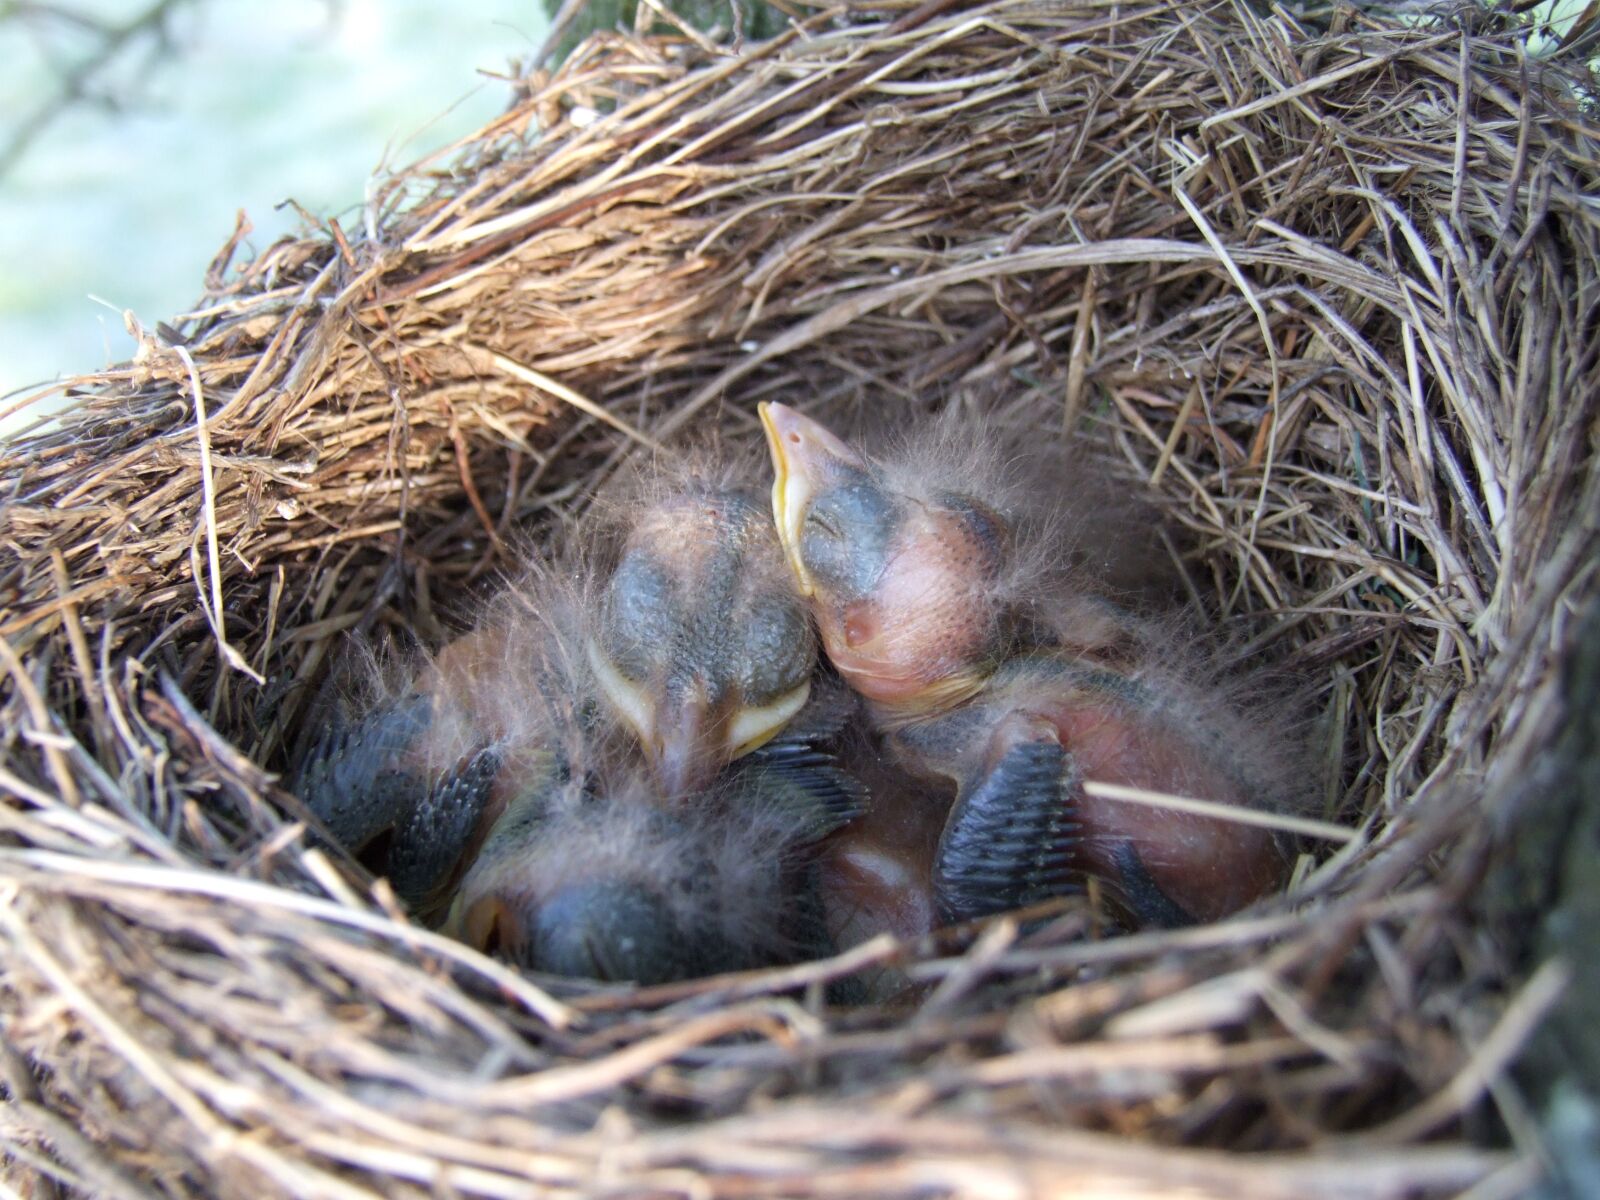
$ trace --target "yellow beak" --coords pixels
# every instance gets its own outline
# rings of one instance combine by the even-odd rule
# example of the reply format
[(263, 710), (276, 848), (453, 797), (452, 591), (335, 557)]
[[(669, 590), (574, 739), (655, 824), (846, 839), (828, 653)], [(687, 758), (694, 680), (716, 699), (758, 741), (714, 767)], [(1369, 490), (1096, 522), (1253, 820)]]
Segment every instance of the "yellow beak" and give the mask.
[(779, 538), (803, 596), (812, 597), (816, 588), (801, 555), (801, 534), (810, 505), (823, 486), (831, 464), (862, 468), (865, 461), (849, 446), (816, 421), (779, 402), (765, 402), (757, 406), (774, 465), (773, 512)]

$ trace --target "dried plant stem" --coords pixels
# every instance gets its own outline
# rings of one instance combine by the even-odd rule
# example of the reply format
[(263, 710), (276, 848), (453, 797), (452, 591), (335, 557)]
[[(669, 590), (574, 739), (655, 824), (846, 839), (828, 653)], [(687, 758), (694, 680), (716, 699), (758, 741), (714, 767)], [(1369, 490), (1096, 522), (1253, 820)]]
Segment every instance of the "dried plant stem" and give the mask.
[[(602, 33), (525, 80), (510, 110), (438, 157), (372, 183), (362, 220), (279, 240), (245, 263), (231, 238), (191, 307), (130, 363), (70, 382), (67, 410), (0, 447), (0, 1072), (0, 1148), (14, 1192), (208, 1196), (968, 1195), (1489, 1196), (1528, 1178), (1530, 1159), (1470, 1144), (1493, 1103), (1520, 1129), (1509, 1065), (1562, 989), (1556, 965), (1522, 983), (1470, 905), (1564, 719), (1559, 682), (1581, 608), (1600, 602), (1600, 474), (1589, 439), (1600, 418), (1600, 146), (1559, 63), (1532, 76), (1513, 38), (1467, 28), (1394, 29), (1355, 13), (1325, 36), (1244, 1), (1140, 8), (1105, 0), (874, 1), (815, 11), (774, 41), (733, 50), (688, 29), (657, 38)], [(1295, 891), (1214, 926), (1122, 934), (1088, 896), (905, 944), (886, 934), (820, 962), (639, 990), (530, 979), (402, 916), (387, 885), (308, 837), (303, 807), (278, 784), (353, 631), (436, 641), (473, 610), (479, 581), (551, 548), (629, 454), (676, 454), (695, 441), (758, 450), (754, 405), (770, 397), (869, 422), (915, 421), (941, 407), (973, 416), (971, 433), (1058, 447), (1063, 421), (1152, 501), (1195, 606), (1300, 687), (1317, 745), (1317, 818), (1284, 816), (1090, 781), (1095, 798), (1260, 825), (1306, 838)]]

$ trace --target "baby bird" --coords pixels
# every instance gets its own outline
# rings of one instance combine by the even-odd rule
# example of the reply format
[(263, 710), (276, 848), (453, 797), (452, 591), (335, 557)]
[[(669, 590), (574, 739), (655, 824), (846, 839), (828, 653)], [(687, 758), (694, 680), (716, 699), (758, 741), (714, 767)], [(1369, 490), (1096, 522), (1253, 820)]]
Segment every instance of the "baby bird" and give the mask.
[[(727, 854), (774, 879), (817, 811), (846, 812), (844, 779), (801, 740), (774, 747), (746, 769), (728, 771), (729, 764), (766, 744), (806, 706), (817, 652), (807, 616), (759, 498), (715, 476), (689, 475), (630, 499), (586, 559), (560, 572), (532, 567), (493, 602), (476, 629), (445, 647), (401, 687), (361, 705), (359, 717), (329, 721), (298, 767), (296, 789), (336, 840), (385, 868), (404, 903), (429, 920), (446, 913), (473, 862), (474, 899), (502, 897), (522, 862), (540, 862), (547, 878), (516, 892), (524, 900), (478, 906), (469, 931), (485, 943), (526, 946), (538, 921), (511, 919), (537, 897), (541, 913), (552, 903), (574, 930), (586, 927), (573, 913), (592, 903), (596, 928), (584, 937), (614, 958), (589, 957), (590, 968), (610, 970), (619, 960), (609, 934), (638, 919), (640, 881), (623, 884), (611, 844), (669, 857), (647, 873), (659, 893), (672, 880), (691, 906), (710, 895), (679, 871), (698, 860), (709, 878), (734, 879)], [(585, 879), (588, 893), (555, 886), (557, 879)], [(628, 961), (647, 974), (661, 966), (648, 958)], [(538, 957), (576, 963), (547, 946)], [(751, 928), (757, 924), (746, 905), (733, 907)], [(497, 904), (513, 915), (491, 920)]]
[(674, 480), (665, 488), (652, 476), (657, 492), (623, 505), (614, 563), (598, 568), (608, 577), (585, 645), (596, 682), (615, 713), (638, 737), (666, 795), (677, 796), (703, 790), (726, 764), (766, 742), (793, 719), (807, 701), (817, 651), (808, 620), (759, 495), (715, 476)]
[(490, 622), (445, 648), (400, 690), (325, 736), (300, 770), (300, 794), (336, 836), (355, 851), (386, 834), (388, 874), (403, 902), (461, 939), (543, 973), (656, 983), (818, 953), (828, 945), (816, 893), (814, 846), (861, 812), (861, 789), (809, 743), (826, 724), (805, 714), (795, 735), (781, 735), (723, 769), (705, 787), (666, 793), (646, 747), (612, 711), (594, 665), (594, 604), (567, 580), (533, 569), (501, 598)]
[(819, 628), (824, 651), (842, 676), (867, 699), (871, 718), (903, 770), (958, 788), (934, 857), (933, 882), (941, 919), (952, 922), (1011, 908), (1069, 890), (1081, 871), (1103, 877), (1139, 923), (1165, 926), (1218, 918), (1283, 885), (1287, 864), (1272, 835), (1255, 827), (1175, 811), (1147, 809), (1094, 797), (1080, 786), (1088, 779), (1248, 806), (1270, 800), (1275, 780), (1260, 777), (1242, 749), (1245, 722), (1219, 697), (1199, 694), (1159, 667), (1155, 645), (1138, 622), (1092, 597), (1073, 592), (1016, 546), (1017, 533), (975, 459), (949, 469), (923, 455), (898, 462), (868, 458), (813, 420), (781, 404), (760, 407), (775, 468), (772, 504), (781, 542)]
[(524, 786), (493, 827), (464, 882), (447, 929), (471, 944), (538, 972), (647, 985), (816, 957), (830, 948), (817, 894), (816, 847), (821, 840), (860, 815), (861, 790), (826, 757), (802, 742), (781, 739), (730, 766), (692, 805), (663, 806), (635, 762), (600, 760), (525, 777)]

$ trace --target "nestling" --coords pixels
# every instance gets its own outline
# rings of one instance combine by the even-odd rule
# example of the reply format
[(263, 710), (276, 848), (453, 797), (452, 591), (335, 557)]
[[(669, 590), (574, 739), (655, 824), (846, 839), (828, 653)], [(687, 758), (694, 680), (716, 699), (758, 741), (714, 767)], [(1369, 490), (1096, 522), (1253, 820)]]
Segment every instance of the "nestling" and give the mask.
[[(297, 788), (334, 837), (355, 852), (385, 850), (379, 862), (408, 906), (434, 919), (454, 908), (463, 933), (544, 969), (655, 978), (770, 951), (790, 935), (779, 926), (795, 909), (793, 861), (800, 848), (854, 815), (858, 796), (801, 735), (730, 769), (773, 738), (807, 705), (815, 659), (814, 638), (766, 514), (753, 495), (704, 478), (688, 478), (628, 506), (626, 519), (592, 538), (602, 548), (559, 572), (532, 566), (493, 601), (478, 624), (385, 694), (368, 699), (355, 718), (332, 721), (298, 767)], [(554, 920), (575, 942), (539, 934)]]
[(800, 741), (778, 740), (735, 763), (691, 804), (662, 805), (637, 761), (577, 763), (531, 778), (493, 827), (464, 882), (447, 928), (478, 948), (495, 952), (533, 971), (648, 984), (793, 961), (826, 953), (830, 946), (817, 892), (816, 844), (860, 814), (862, 797), (854, 783), (821, 754)]
[(616, 506), (623, 515), (610, 539), (616, 546), (614, 564), (598, 563), (595, 573), (606, 579), (587, 644), (596, 681), (618, 717), (635, 732), (667, 795), (690, 793), (707, 786), (723, 766), (775, 736), (806, 704), (817, 651), (802, 600), (798, 597), (760, 495), (716, 474), (673, 477), (665, 486), (654, 476), (655, 493)]
[(1235, 739), (1245, 723), (1220, 694), (1197, 691), (1163, 668), (1161, 648), (1142, 623), (1075, 589), (1016, 545), (1018, 530), (1006, 514), (1000, 486), (969, 461), (952, 468), (924, 457), (868, 458), (815, 421), (781, 404), (764, 404), (761, 413), (775, 467), (773, 512), (786, 555), (816, 619), (824, 650), (840, 674), (867, 699), (872, 720), (903, 770), (958, 787), (935, 857), (934, 886), (942, 918), (952, 921), (999, 911), (1059, 893), (1086, 871), (1105, 879), (1140, 923), (1168, 925), (1220, 917), (1283, 885), (1287, 862), (1272, 835), (1251, 825), (1098, 799), (1080, 786), (1086, 779), (1242, 805), (1270, 804), (1273, 782), (1245, 762)]

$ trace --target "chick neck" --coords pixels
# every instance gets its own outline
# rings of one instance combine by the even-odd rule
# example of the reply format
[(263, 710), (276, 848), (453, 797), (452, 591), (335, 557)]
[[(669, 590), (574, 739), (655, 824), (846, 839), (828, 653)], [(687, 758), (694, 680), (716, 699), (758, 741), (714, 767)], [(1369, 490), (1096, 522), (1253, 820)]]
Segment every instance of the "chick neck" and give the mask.
[(999, 665), (998, 661), (986, 660), (975, 666), (943, 676), (903, 700), (866, 699), (866, 707), (876, 726), (883, 731), (889, 732), (945, 715), (966, 704), (988, 687)]

